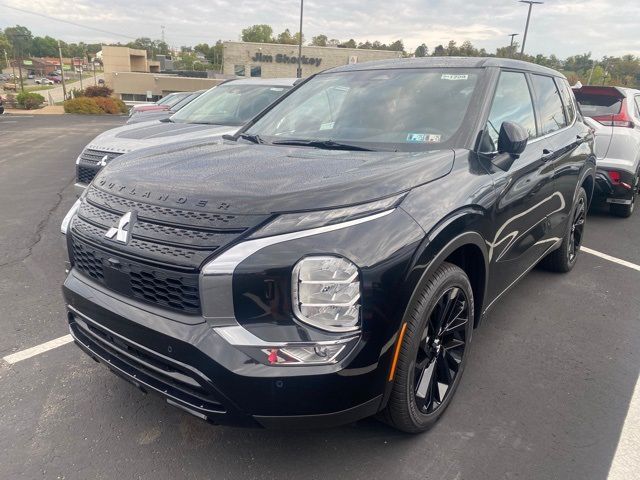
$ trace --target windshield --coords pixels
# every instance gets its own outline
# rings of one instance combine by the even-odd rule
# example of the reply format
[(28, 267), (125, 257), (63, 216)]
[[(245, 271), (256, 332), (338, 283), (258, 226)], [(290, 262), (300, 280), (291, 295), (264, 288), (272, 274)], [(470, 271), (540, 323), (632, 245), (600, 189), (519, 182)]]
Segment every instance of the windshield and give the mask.
[(176, 111), (180, 110), (182, 108), (196, 98), (202, 94), (204, 92), (195, 92), (182, 99), (176, 103), (176, 104), (171, 107), (171, 110)]
[(435, 149), (453, 146), (455, 137), (464, 119), (481, 70), (444, 68), (440, 69), (395, 69), (358, 71), (321, 74), (308, 81), (270, 111), (246, 131), (247, 135), (257, 135), (261, 142), (281, 144), (306, 142), (311, 145), (327, 148), (358, 147), (374, 150), (414, 150)]
[(199, 123), (238, 126), (244, 124), (277, 99), (291, 87), (286, 86), (235, 84), (231, 82), (211, 89), (184, 107), (170, 118), (175, 123)]

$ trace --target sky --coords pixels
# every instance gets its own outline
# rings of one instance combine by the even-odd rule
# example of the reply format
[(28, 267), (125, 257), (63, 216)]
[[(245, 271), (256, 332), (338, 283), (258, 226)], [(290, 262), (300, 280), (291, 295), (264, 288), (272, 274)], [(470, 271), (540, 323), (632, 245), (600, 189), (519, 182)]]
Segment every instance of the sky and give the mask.
[[(204, 42), (211, 44), (218, 40), (239, 40), (241, 30), (249, 25), (263, 23), (271, 25), (277, 34), (288, 27), (292, 32), (298, 29), (300, 0), (129, 0), (0, 0), (0, 29), (18, 24), (28, 27), (36, 36), (48, 35), (70, 42), (100, 43), (127, 42), (137, 37), (161, 38), (161, 26), (165, 25), (165, 39), (170, 46), (193, 45)], [(303, 30), (306, 40), (319, 33), (345, 41), (353, 37), (356, 41), (377, 40), (386, 43), (402, 39), (408, 52), (424, 42), (431, 51), (438, 44), (446, 45), (451, 38), (460, 44), (466, 39), (490, 52), (509, 43), (508, 34), (519, 33), (522, 40), (528, 7), (515, 0), (406, 0), (399, 2), (384, 0), (305, 0), (304, 5), (304, 19)], [(555, 54), (561, 58), (591, 51), (595, 59), (605, 55), (640, 54), (640, 0), (546, 0), (544, 4), (534, 6), (526, 49), (527, 53)], [(12, 7), (106, 31), (102, 32), (74, 26), (7, 7)]]

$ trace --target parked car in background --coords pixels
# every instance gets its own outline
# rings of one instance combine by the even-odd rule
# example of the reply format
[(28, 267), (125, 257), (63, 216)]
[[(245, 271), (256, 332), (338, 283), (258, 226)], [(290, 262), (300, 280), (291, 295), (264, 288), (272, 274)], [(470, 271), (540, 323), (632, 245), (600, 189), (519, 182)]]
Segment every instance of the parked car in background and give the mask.
[[(432, 57), (360, 63), (331, 69), (313, 76), (256, 116), (255, 101), (242, 104), (239, 86), (249, 87), (251, 80), (230, 82), (211, 90), (173, 116), (170, 120), (239, 125), (252, 119), (224, 143), (171, 148), (162, 153), (133, 152), (103, 169), (62, 222), (71, 267), (63, 286), (70, 332), (80, 349), (144, 391), (159, 393), (170, 404), (209, 422), (265, 427), (326, 426), (347, 423), (376, 414), (400, 430), (416, 433), (431, 428), (450, 404), (468, 361), (473, 330), (503, 294), (541, 260), (551, 271), (570, 272), (579, 256), (594, 179), (593, 135), (582, 120), (565, 77), (549, 68), (509, 59)], [(498, 374), (508, 382), (509, 364)]]
[(48, 78), (39, 78), (35, 79), (35, 84), (42, 85), (54, 85), (55, 82), (52, 79)]
[(149, 121), (166, 119), (197, 98), (203, 93), (208, 90), (200, 90), (192, 93), (181, 100), (167, 110), (153, 111), (140, 111), (131, 115), (126, 123), (128, 124), (139, 123)]
[(592, 120), (588, 123), (595, 131), (595, 140), (598, 169), (596, 187), (599, 199), (609, 204), (610, 211), (613, 215), (626, 218), (633, 213), (639, 188), (640, 168), (640, 90), (619, 87), (599, 86), (583, 86), (573, 91), (583, 114)]
[(222, 135), (233, 133), (241, 126), (291, 88), (297, 79), (241, 79), (226, 82), (207, 91), (185, 106), (172, 116), (160, 121), (151, 121), (122, 126), (102, 133), (87, 145), (76, 161), (76, 192), (82, 192), (99, 170), (116, 157), (128, 152), (158, 145), (167, 145), (182, 141), (198, 139), (219, 139)]
[(5, 110), (4, 106), (4, 102), (1, 96), (0, 98), (0, 115), (4, 114)]
[(56, 84), (58, 84), (62, 82), (62, 77), (59, 75), (53, 74), (49, 74), (48, 73), (47, 78), (52, 81)]
[(129, 112), (129, 117), (140, 112), (156, 111), (169, 110), (174, 105), (194, 92), (176, 92), (168, 94), (156, 102), (134, 105)]
[(18, 84), (13, 82), (7, 82), (3, 84), (2, 83), (2, 88), (6, 91), (17, 91), (18, 87)]

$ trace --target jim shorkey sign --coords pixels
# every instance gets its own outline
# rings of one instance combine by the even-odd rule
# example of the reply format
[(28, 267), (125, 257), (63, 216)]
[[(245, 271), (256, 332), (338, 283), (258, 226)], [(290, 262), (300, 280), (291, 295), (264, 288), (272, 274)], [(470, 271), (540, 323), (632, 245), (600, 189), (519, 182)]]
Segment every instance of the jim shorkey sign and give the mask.
[[(260, 52), (257, 52), (254, 57), (251, 58), (252, 61), (258, 62), (273, 63), (275, 60), (275, 63), (285, 63), (298, 64), (298, 56), (289, 56), (285, 54), (268, 55)], [(307, 65), (320, 66), (322, 59), (315, 57), (308, 57), (304, 55), (300, 57), (301, 63)]]

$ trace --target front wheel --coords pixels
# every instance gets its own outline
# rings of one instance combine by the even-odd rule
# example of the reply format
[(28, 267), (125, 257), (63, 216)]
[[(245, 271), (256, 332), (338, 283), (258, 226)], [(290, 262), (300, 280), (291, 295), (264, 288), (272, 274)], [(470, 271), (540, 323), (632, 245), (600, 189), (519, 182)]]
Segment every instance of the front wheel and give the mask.
[(631, 216), (634, 212), (636, 199), (638, 190), (639, 178), (640, 177), (636, 176), (633, 186), (633, 191), (631, 199), (631, 203), (627, 205), (623, 204), (610, 204), (609, 209), (611, 214), (615, 216), (623, 218), (627, 218)]
[(440, 417), (450, 403), (460, 381), (467, 358), (468, 347), (473, 329), (474, 308), (473, 293), (468, 277), (458, 266), (444, 262), (429, 280), (408, 314), (397, 360), (393, 387), (389, 401), (382, 415), (382, 419), (399, 430), (411, 433), (417, 433), (429, 429)]
[(560, 247), (555, 250), (545, 257), (542, 262), (543, 266), (552, 271), (563, 273), (569, 272), (575, 265), (582, 243), (586, 218), (588, 200), (585, 189), (581, 187), (575, 200), (564, 237)]

